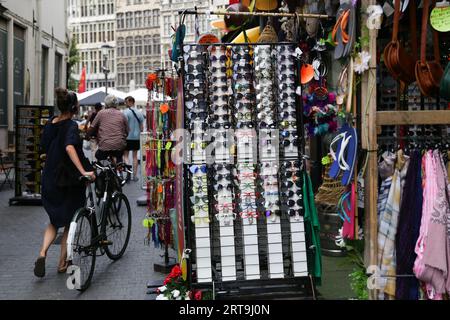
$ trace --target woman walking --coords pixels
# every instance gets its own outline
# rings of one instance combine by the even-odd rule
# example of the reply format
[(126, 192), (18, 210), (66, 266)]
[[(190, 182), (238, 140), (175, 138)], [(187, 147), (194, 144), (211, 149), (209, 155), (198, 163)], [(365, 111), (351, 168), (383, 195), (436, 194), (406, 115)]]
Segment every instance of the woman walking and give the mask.
[(66, 187), (60, 188), (57, 183), (58, 169), (64, 163), (75, 166), (81, 176), (90, 176), (93, 182), (95, 176), (89, 163), (82, 150), (82, 142), (80, 138), (77, 123), (72, 120), (73, 115), (77, 114), (79, 109), (78, 101), (75, 93), (62, 88), (57, 88), (55, 93), (57, 106), (61, 113), (60, 115), (51, 119), (44, 127), (42, 138), (42, 149), (46, 155), (46, 159), (42, 177), (42, 203), (51, 221), (45, 230), (43, 242), (39, 255), (35, 263), (34, 274), (38, 277), (45, 277), (45, 261), (48, 249), (55, 239), (59, 228), (64, 227), (64, 231), (61, 243), (61, 252), (58, 267), (58, 272), (65, 273), (69, 264), (67, 260), (67, 236), (70, 223), (76, 210), (85, 205), (86, 197), (86, 186)]

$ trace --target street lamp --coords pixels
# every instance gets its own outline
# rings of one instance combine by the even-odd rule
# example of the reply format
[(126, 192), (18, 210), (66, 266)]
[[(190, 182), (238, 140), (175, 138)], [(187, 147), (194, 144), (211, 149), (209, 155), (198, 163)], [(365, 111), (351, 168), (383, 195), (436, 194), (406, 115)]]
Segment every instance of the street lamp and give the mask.
[(103, 56), (103, 63), (102, 70), (105, 76), (105, 92), (107, 95), (108, 87), (108, 75), (110, 71), (108, 68), (107, 64), (109, 55), (109, 49), (113, 49), (112, 48), (111, 46), (107, 44), (103, 44), (101, 47), (101, 51)]

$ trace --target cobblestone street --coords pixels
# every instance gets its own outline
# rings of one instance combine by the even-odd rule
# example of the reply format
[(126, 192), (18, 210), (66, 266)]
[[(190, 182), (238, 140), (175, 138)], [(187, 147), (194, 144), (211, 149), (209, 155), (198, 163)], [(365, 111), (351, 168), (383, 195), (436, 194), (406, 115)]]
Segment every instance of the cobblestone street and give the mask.
[[(166, 275), (153, 272), (153, 263), (161, 261), (162, 250), (144, 244), (144, 239), (148, 231), (142, 227), (142, 222), (145, 212), (145, 207), (136, 207), (136, 199), (144, 194), (143, 190), (138, 187), (139, 183), (133, 182), (125, 187), (125, 193), (129, 198), (132, 209), (132, 231), (128, 247), (123, 257), (117, 262), (110, 261), (106, 255), (97, 258), (95, 272), (90, 288), (83, 293), (67, 289), (66, 284), (67, 274), (57, 274), (57, 263), (60, 249), (60, 245), (52, 245), (48, 254), (46, 266), (46, 276), (41, 279), (35, 277), (33, 273), (34, 263), (41, 245), (44, 230), (48, 221), (48, 217), (42, 206), (9, 206), (8, 201), (13, 195), (13, 189), (4, 188), (0, 193), (0, 299), (100, 299), (151, 299), (155, 296), (147, 295), (146, 283), (161, 283)], [(175, 253), (171, 250), (171, 256)]]

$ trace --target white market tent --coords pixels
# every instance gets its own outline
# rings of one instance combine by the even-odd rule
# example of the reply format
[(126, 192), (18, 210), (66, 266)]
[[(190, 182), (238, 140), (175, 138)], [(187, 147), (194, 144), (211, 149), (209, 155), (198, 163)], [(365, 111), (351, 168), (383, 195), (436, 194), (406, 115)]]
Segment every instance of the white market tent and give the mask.
[[(100, 87), (81, 93), (77, 93), (77, 97), (79, 101), (95, 94), (99, 92), (106, 92), (106, 88), (104, 87)], [(112, 88), (108, 88), (108, 94), (112, 94), (119, 98), (124, 99), (127, 95), (126, 93)]]
[[(132, 96), (135, 100), (136, 105), (139, 106), (144, 106), (147, 104), (148, 96), (148, 90), (144, 88), (141, 88), (130, 92), (125, 96)], [(163, 101), (163, 95), (160, 93), (153, 92), (152, 95), (151, 100), (154, 101)], [(169, 96), (165, 96), (166, 101), (171, 100), (172, 100)]]

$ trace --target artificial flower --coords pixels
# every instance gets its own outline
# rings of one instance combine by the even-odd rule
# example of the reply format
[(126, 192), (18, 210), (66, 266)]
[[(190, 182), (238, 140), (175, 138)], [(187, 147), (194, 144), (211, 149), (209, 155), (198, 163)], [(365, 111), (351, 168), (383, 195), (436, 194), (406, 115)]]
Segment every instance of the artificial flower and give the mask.
[(160, 287), (156, 290), (160, 290), (158, 291), (162, 293), (167, 290), (167, 287), (166, 286), (162, 286)]
[(202, 300), (202, 293), (199, 289), (199, 291), (195, 292), (194, 297), (195, 300)]
[(170, 299), (162, 294), (161, 294), (157, 296), (156, 299), (157, 300), (168, 300)]
[(180, 291), (175, 289), (175, 290), (172, 291), (172, 295), (175, 299), (176, 298), (180, 296)]
[(364, 51), (361, 52), (360, 51), (354, 61), (354, 71), (359, 74), (361, 74), (365, 71), (369, 69), (369, 62), (371, 58), (371, 56), (368, 52)]

